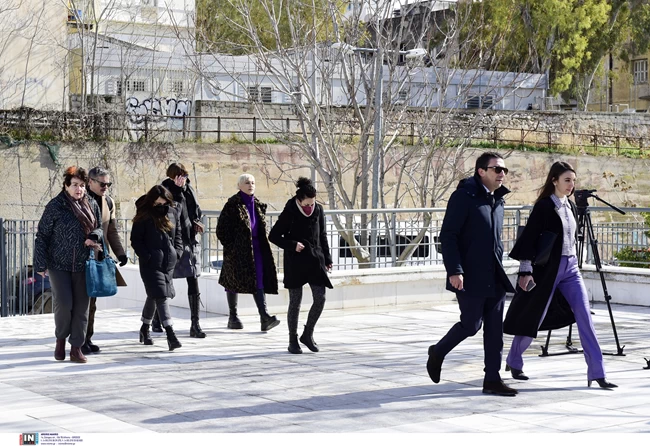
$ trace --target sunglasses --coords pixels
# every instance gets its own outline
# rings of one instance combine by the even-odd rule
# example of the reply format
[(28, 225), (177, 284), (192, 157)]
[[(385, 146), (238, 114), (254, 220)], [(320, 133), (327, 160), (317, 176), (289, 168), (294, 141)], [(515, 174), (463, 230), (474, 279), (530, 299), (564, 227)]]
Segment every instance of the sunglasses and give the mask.
[(107, 183), (99, 181), (95, 179), (92, 180), (94, 181), (100, 185), (100, 187), (104, 188), (105, 187), (110, 187), (112, 186), (112, 182)]
[(495, 173), (498, 174), (505, 173), (505, 175), (507, 175), (509, 171), (508, 168), (503, 167), (499, 166), (489, 166), (484, 169), (485, 170), (490, 169), (494, 169)]

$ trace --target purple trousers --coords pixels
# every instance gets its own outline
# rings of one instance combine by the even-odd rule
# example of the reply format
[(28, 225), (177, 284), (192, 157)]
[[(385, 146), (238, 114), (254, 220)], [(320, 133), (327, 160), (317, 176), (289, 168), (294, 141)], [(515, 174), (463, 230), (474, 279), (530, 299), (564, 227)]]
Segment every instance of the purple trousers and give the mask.
[[(556, 279), (544, 312), (538, 326), (542, 323), (556, 288), (559, 289), (569, 304), (575, 317), (580, 340), (587, 366), (588, 381), (606, 377), (604, 367), (603, 356), (595, 332), (591, 316), (586, 288), (579, 270), (576, 256), (562, 256)], [(506, 360), (507, 365), (514, 369), (523, 370), (523, 354), (532, 342), (533, 338), (524, 336), (515, 336)]]

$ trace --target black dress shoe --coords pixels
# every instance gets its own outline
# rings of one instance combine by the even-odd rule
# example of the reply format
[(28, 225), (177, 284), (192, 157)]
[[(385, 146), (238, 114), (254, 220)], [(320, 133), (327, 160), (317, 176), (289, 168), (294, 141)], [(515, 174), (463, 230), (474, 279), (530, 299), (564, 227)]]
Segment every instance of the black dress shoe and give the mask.
[(518, 394), (517, 390), (508, 386), (502, 381), (484, 381), (482, 393), (486, 394), (490, 394), (502, 396), (514, 396)]
[(80, 348), (82, 353), (85, 355), (87, 355), (91, 353), (91, 349), (90, 348), (87, 344), (88, 343), (84, 343)]
[(434, 348), (435, 350), (435, 345), (429, 346), (428, 352), (429, 358), (427, 362), (427, 371), (431, 379), (435, 383), (439, 383), (440, 379), (442, 363), (445, 357), (441, 358), (435, 355)]
[(96, 353), (100, 352), (100, 347), (96, 345), (90, 340), (88, 340), (85, 345), (89, 348), (92, 353)]
[(519, 380), (528, 380), (529, 378), (528, 376), (524, 374), (523, 370), (512, 368), (508, 365), (506, 365), (505, 370), (511, 372), (512, 378)]
[(606, 378), (599, 378), (601, 379), (589, 380), (588, 381), (588, 387), (592, 387), (591, 386), (592, 381), (596, 381), (601, 388), (602, 388), (610, 389), (619, 387), (617, 385), (607, 381)]

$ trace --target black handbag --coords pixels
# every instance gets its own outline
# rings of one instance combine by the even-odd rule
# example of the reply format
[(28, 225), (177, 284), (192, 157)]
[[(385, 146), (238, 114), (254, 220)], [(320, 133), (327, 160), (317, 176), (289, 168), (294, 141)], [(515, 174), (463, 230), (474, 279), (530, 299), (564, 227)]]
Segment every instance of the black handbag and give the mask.
[(181, 257), (177, 262), (174, 269), (173, 278), (200, 277), (200, 248), (198, 244), (193, 247), (185, 246)]
[(548, 261), (550, 257), (553, 246), (557, 237), (556, 233), (549, 231), (543, 231), (539, 236), (537, 240), (536, 247), (536, 253), (535, 258), (532, 263), (537, 266), (544, 266)]

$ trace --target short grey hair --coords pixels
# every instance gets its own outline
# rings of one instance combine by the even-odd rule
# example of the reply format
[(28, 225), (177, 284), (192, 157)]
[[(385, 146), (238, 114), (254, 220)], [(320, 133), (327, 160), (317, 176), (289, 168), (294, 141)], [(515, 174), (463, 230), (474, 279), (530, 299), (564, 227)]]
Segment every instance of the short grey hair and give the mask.
[(248, 180), (252, 180), (254, 181), (255, 179), (253, 175), (244, 173), (246, 174), (244, 174), (240, 175), (240, 176), (237, 184), (239, 188), (244, 182)]
[(110, 175), (110, 173), (108, 170), (101, 167), (93, 167), (88, 173), (89, 178), (95, 179), (99, 177)]

